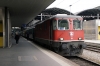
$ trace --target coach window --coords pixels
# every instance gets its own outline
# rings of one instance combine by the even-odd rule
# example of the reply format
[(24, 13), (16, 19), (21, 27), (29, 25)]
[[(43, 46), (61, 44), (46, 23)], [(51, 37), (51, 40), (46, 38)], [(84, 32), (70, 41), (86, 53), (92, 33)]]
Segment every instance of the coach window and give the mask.
[(58, 20), (58, 29), (61, 30), (68, 30), (69, 28), (69, 24), (67, 20)]
[(53, 30), (56, 30), (57, 28), (57, 20), (53, 20)]
[(82, 29), (81, 26), (81, 20), (76, 19), (74, 20), (73, 21), (73, 29), (78, 30)]

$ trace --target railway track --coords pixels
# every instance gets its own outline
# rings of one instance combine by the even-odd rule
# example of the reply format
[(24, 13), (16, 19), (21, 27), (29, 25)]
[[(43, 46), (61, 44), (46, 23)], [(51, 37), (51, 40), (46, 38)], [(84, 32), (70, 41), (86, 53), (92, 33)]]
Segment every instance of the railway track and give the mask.
[(72, 61), (81, 66), (100, 66), (94, 63), (89, 61), (79, 57), (65, 57), (68, 59)]
[[(100, 65), (98, 65), (95, 63), (85, 59), (84, 57), (84, 59), (80, 57), (75, 57), (77, 56), (73, 57), (66, 57), (66, 59), (68, 59), (77, 64), (81, 66), (100, 66)], [(99, 50), (100, 46), (100, 45), (95, 44), (91, 43), (87, 43), (87, 47), (86, 50), (97, 52), (99, 52), (100, 48)], [(97, 49), (97, 47), (98, 47), (98, 48)]]
[(88, 43), (86, 42), (87, 47), (86, 50), (94, 51), (95, 52), (100, 53), (100, 44), (92, 43)]
[[(80, 57), (74, 56), (76, 57), (69, 57), (69, 56), (64, 58), (68, 59), (73, 62), (81, 66), (99, 66), (99, 65), (88, 60), (84, 59)], [(45, 48), (47, 48), (46, 46)], [(39, 46), (40, 46), (40, 45), (39, 44)], [(74, 66), (74, 65), (73, 64), (73, 66)]]

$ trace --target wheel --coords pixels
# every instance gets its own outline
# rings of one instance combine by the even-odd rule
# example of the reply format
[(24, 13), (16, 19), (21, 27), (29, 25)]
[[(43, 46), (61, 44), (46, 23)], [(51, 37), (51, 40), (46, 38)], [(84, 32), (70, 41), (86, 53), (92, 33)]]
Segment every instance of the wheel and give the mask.
[(49, 49), (52, 50), (53, 50), (52, 44), (50, 44)]
[(57, 54), (59, 51), (59, 47), (54, 47), (54, 50)]
[(69, 48), (70, 52), (70, 56), (73, 56), (74, 54), (73, 48), (71, 44), (70, 46), (70, 50)]

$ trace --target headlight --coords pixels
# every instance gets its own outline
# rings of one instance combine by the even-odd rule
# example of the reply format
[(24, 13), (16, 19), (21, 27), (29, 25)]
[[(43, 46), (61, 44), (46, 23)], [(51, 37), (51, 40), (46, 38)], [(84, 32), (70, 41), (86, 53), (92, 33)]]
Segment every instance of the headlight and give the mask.
[(65, 39), (61, 38), (60, 38), (61, 41)]
[(82, 38), (78, 38), (78, 40), (82, 40)]

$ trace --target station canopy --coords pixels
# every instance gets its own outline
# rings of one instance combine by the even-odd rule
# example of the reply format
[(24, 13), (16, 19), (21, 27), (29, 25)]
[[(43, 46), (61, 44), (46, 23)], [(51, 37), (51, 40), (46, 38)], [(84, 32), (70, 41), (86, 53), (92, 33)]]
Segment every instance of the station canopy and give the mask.
[(92, 9), (88, 9), (80, 12), (76, 15), (82, 16), (84, 19), (85, 20), (91, 20), (96, 19), (100, 19), (100, 6)]
[(47, 9), (43, 11), (35, 18), (36, 20), (40, 20), (41, 18), (41, 14), (42, 12), (43, 17), (42, 15), (43, 19), (47, 19), (45, 18), (50, 17), (50, 15), (63, 14), (71, 15), (69, 14), (74, 15), (73, 13), (69, 13), (71, 12), (63, 9), (57, 8), (50, 8), (48, 9)]

